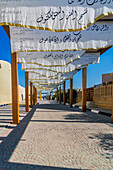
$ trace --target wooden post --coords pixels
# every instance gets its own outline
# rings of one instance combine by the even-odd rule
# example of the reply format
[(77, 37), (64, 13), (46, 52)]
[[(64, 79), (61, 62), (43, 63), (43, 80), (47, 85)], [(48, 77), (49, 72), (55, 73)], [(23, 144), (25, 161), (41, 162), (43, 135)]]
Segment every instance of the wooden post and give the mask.
[[(11, 73), (12, 89), (12, 123), (14, 124), (18, 124), (19, 122), (19, 98), (18, 83), (18, 68), (17, 59), (17, 55), (16, 53), (12, 53), (12, 50), (11, 53)], [(3, 27), (5, 31), (9, 38), (10, 40), (10, 30), (9, 26), (4, 25)], [(11, 45), (11, 42), (10, 43)]]
[(58, 104), (58, 86), (57, 88), (57, 94), (56, 99)]
[(33, 105), (35, 105), (35, 87), (33, 85)]
[(35, 87), (35, 104), (37, 104), (37, 89)]
[(73, 79), (70, 79), (70, 109), (72, 107), (73, 99)]
[(83, 68), (82, 77), (82, 112), (86, 112), (86, 88), (87, 74), (87, 68), (85, 68), (87, 67)]
[(64, 80), (63, 89), (63, 103), (65, 106), (65, 82)]
[(18, 81), (18, 70), (17, 57), (16, 53), (11, 53), (11, 70), (12, 84), (12, 114), (13, 124), (18, 124), (19, 122), (19, 96)]
[(32, 82), (30, 80), (30, 105), (31, 109), (33, 105), (33, 101), (32, 88)]
[(59, 104), (61, 104), (61, 87), (60, 85), (59, 92)]
[(28, 83), (28, 72), (25, 71), (25, 111), (28, 112), (29, 112), (29, 96)]
[(47, 100), (49, 100), (49, 96), (47, 91)]
[(49, 96), (48, 97), (50, 101), (51, 99), (51, 91)]
[(42, 93), (40, 91), (40, 100), (42, 100)]

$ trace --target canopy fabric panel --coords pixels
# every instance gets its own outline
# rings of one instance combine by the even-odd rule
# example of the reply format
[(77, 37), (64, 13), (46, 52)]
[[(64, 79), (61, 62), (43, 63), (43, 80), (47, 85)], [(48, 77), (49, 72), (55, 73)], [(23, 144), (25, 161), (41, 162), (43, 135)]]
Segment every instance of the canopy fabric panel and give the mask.
[(34, 73), (29, 73), (29, 78), (31, 82), (32, 80), (32, 83), (43, 84), (57, 84), (65, 80), (67, 80), (73, 77), (75, 73), (76, 75), (77, 71), (73, 71), (73, 72), (63, 74), (62, 76), (58, 77), (57, 77), (54, 79), (48, 79), (48, 78), (44, 80), (40, 79), (33, 79), (33, 77), (37, 78), (37, 75)]
[(43, 70), (39, 70), (33, 71), (35, 70), (31, 70), (29, 71), (28, 69), (29, 73), (29, 79), (35, 80), (38, 79), (45, 80), (43, 79), (48, 79), (49, 80), (54, 78), (55, 79), (60, 77), (64, 75), (65, 74), (67, 73), (60, 73), (49, 71)]
[[(51, 91), (55, 89), (56, 88), (49, 88), (41, 86), (35, 85), (34, 87), (39, 90), (44, 91)], [(57, 89), (57, 86), (56, 87)]]
[(87, 65), (94, 63), (99, 63), (100, 57), (100, 53), (85, 53), (84, 55), (75, 61), (71, 63), (66, 66), (60, 67), (44, 67), (34, 64), (22, 64), (22, 70), (23, 70), (34, 72), (39, 74), (41, 71), (41, 75), (42, 74), (46, 76), (46, 71), (48, 71), (47, 73), (49, 77), (49, 72), (51, 76), (51, 72), (60, 73), (66, 73), (71, 72), (77, 69), (80, 69), (82, 66)]
[(56, 84), (44, 85), (40, 85), (36, 83), (33, 83), (33, 85), (38, 89), (42, 89), (40, 90), (45, 89), (44, 91), (46, 91), (48, 89), (54, 90), (55, 89), (63, 84), (63, 82)]
[(63, 84), (63, 82), (61, 83), (49, 85), (40, 85), (36, 83), (33, 83), (34, 86), (39, 89), (39, 88), (42, 89), (47, 89), (45, 90), (49, 89), (53, 89), (52, 90), (57, 88), (59, 86)]
[(25, 52), (44, 51), (68, 51), (83, 50), (92, 49), (105, 48), (113, 45), (113, 22), (109, 22), (98, 22), (94, 24), (93, 24), (87, 29), (83, 31), (71, 32), (53, 32), (42, 30), (31, 29), (20, 27), (10, 27), (11, 36), (12, 44), (12, 52)]
[(48, 67), (57, 66), (65, 66), (79, 58), (86, 52), (84, 51), (64, 51), (60, 52), (18, 52), (17, 55), (17, 59), (18, 63), (25, 63), (30, 64), (28, 63), (36, 64), (40, 66)]
[(113, 13), (113, 1), (105, 0), (107, 1), (85, 1), (65, 0), (59, 0), (55, 1), (51, 0), (21, 0), (1, 0), (0, 3), (0, 24), (3, 25), (3, 24), (19, 26), (44, 30), (61, 31), (76, 31), (85, 29), (91, 24), (100, 18), (105, 15), (109, 15)]

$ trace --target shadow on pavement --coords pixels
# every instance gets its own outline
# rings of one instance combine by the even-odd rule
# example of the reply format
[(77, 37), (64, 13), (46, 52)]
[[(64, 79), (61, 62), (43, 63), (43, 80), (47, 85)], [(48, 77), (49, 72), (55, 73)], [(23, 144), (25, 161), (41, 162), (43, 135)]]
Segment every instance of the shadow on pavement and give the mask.
[(0, 137), (0, 138), (2, 141), (0, 144), (0, 168), (4, 169), (8, 169), (6, 168), (10, 167), (10, 163), (8, 161), (13, 153), (13, 152), (15, 149), (22, 136), (28, 125), (37, 107), (37, 106), (38, 105), (34, 106), (32, 110), (21, 120), (19, 124), (15, 127), (14, 128), (9, 134), (7, 137)]
[[(84, 123), (108, 123), (113, 127), (111, 118), (107, 117), (103, 115), (100, 115), (96, 113), (93, 113), (89, 111), (85, 112), (81, 114), (81, 113), (79, 114), (79, 112), (83, 112), (80, 110), (82, 109), (76, 108), (70, 108), (69, 106), (60, 104), (53, 103), (51, 104), (40, 104), (38, 105), (38, 109), (42, 109), (41, 111), (39, 110), (39, 112), (58, 112), (58, 110), (62, 112), (65, 112), (65, 115), (63, 116), (64, 120), (32, 120), (30, 121), (39, 122), (58, 122), (71, 123), (73, 122), (77, 123), (75, 122), (81, 123), (79, 122)], [(67, 114), (66, 116), (66, 112), (78, 112), (78, 113), (72, 114)]]
[(66, 107), (65, 105), (53, 103), (54, 104), (39, 104), (38, 107), (40, 109), (45, 109), (49, 110), (48, 109), (52, 110), (56, 110), (59, 111), (57, 110), (68, 111), (75, 111), (75, 108), (71, 108), (68, 106)]
[(112, 120), (111, 119), (107, 117), (105, 118), (104, 116), (96, 114), (97, 113), (85, 112), (81, 114), (70, 114), (64, 115), (64, 118), (67, 120), (76, 120), (76, 122), (80, 122), (91, 123), (110, 123), (112, 126)]
[[(0, 144), (0, 169), (4, 170), (7, 169), (16, 169), (14, 170), (20, 169), (18, 170), (25, 169), (37, 169), (58, 170), (62, 169), (67, 170), (65, 169), (70, 170), (73, 168), (54, 167), (49, 166), (25, 164), (19, 163), (15, 163), (9, 162), (9, 160), (20, 140), (30, 121), (45, 122), (79, 122), (90, 123), (88, 122), (97, 123), (106, 123), (110, 121), (106, 120), (101, 120), (101, 119), (100, 115), (93, 114), (89, 116), (89, 113), (79, 114), (68, 114), (63, 117), (66, 120), (31, 120), (32, 117), (34, 113), (37, 108), (55, 110), (64, 110), (66, 115), (66, 111), (76, 112), (80, 111), (80, 110), (73, 108), (72, 109), (62, 105), (56, 104), (55, 104), (53, 108), (53, 104), (42, 104), (38, 105), (37, 103), (32, 109), (21, 121), (11, 132), (7, 137), (0, 137), (0, 139), (2, 142)], [(110, 151), (107, 154), (109, 158), (113, 157), (113, 135), (111, 134), (97, 134), (99, 135), (95, 135), (88, 137), (93, 139), (97, 137), (100, 141), (99, 145), (104, 148), (104, 150)], [(93, 115), (96, 115), (95, 119), (94, 117), (93, 119)]]
[(92, 136), (88, 137), (93, 140), (95, 139), (99, 139), (99, 143), (98, 144), (102, 149), (103, 150), (104, 150), (103, 154), (100, 155), (107, 157), (105, 158), (108, 159), (113, 159), (113, 134), (104, 134), (101, 133), (97, 134), (92, 134)]
[[(11, 167), (14, 167), (14, 170), (18, 170), (16, 169), (21, 170), (21, 169), (24, 170), (29, 169), (27, 170), (31, 169), (35, 170), (33, 169), (40, 170), (44, 170), (42, 169), (49, 170), (74, 170), (72, 169), (79, 170), (88, 170), (86, 169), (82, 169), (68, 168), (58, 167), (50, 166), (36, 165), (27, 164), (15, 163), (10, 163), (9, 161), (8, 165)], [(1, 169), (4, 170), (6, 169)]]
[[(14, 167), (10, 169), (18, 170), (16, 169), (21, 170), (27, 170), (25, 169), (29, 170), (33, 169), (34, 170), (45, 170), (43, 169), (48, 170), (88, 170), (86, 169), (82, 169), (68, 168), (58, 167), (50, 166), (36, 165), (27, 164), (15, 163), (10, 163), (9, 161), (8, 166), (9, 167)], [(0, 170), (7, 170), (4, 168), (2, 169)]]
[[(9, 169), (13, 169), (15, 170), (20, 169), (18, 170), (23, 169), (31, 169), (44, 170), (42, 169), (51, 170), (67, 170), (65, 169), (70, 170), (74, 168), (71, 168), (55, 167), (51, 166), (35, 165), (19, 163), (15, 163), (9, 162), (9, 160), (11, 156), (16, 148), (16, 147), (21, 139), (21, 138), (29, 123), (34, 113), (37, 108), (37, 104), (36, 106), (34, 106), (30, 112), (26, 115), (16, 127), (12, 127), (14, 128), (7, 137), (0, 137), (0, 139), (2, 142), (0, 144), (0, 169), (4, 170)], [(7, 127), (8, 129), (8, 126)]]

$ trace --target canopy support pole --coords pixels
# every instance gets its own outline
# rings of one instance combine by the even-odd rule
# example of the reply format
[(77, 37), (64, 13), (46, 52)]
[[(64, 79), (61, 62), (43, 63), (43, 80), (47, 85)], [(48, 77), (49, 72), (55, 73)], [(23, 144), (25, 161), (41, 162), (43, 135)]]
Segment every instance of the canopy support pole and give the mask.
[(86, 88), (87, 74), (87, 68), (85, 68), (87, 67), (83, 68), (82, 73), (82, 112), (86, 112)]
[(28, 83), (28, 73), (29, 72), (25, 71), (25, 111), (28, 112), (29, 112), (29, 96)]
[(30, 80), (30, 105), (31, 109), (33, 105), (33, 101), (32, 88), (32, 82)]
[(57, 94), (56, 99), (58, 104), (58, 86), (57, 88)]
[(64, 80), (63, 87), (63, 105), (65, 105), (65, 82)]
[(59, 88), (59, 104), (61, 104), (61, 85)]
[(12, 83), (12, 114), (13, 124), (18, 124), (19, 122), (19, 96), (18, 81), (18, 69), (17, 58), (17, 54), (15, 53), (11, 53), (11, 69)]
[(42, 100), (42, 93), (40, 91), (40, 100)]
[[(14, 124), (18, 124), (19, 122), (19, 96), (18, 81), (18, 68), (17, 59), (17, 55), (16, 53), (12, 53), (12, 49), (11, 52), (11, 74), (12, 90), (12, 123)], [(6, 33), (10, 40), (10, 30), (9, 26), (5, 25), (3, 25), (3, 27)], [(10, 47), (11, 45), (11, 40), (10, 42)]]
[(35, 104), (37, 104), (37, 89), (35, 87)]
[(35, 87), (33, 85), (33, 105), (35, 105)]
[(49, 96), (47, 91), (47, 100), (49, 100)]
[(72, 107), (73, 97), (73, 79), (71, 77), (70, 82), (70, 109)]

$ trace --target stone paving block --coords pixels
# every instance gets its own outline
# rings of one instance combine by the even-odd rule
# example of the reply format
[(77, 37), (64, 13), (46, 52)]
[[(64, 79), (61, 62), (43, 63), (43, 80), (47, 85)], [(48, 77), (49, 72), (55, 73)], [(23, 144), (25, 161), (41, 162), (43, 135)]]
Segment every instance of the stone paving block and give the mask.
[[(101, 170), (106, 169), (113, 170), (113, 125), (110, 117), (108, 117), (87, 111), (86, 113), (81, 112), (79, 108), (71, 108), (67, 105), (56, 104), (54, 101), (41, 101), (27, 114), (21, 113), (20, 116), (21, 119), (20, 124), (11, 128), (8, 123), (6, 123), (7, 127), (3, 133), (0, 136), (1, 143), (0, 144), (0, 169), (5, 169), (57, 169), (55, 170), (62, 169), (68, 170), (73, 169), (94, 169)], [(9, 119), (9, 114), (6, 119)]]

